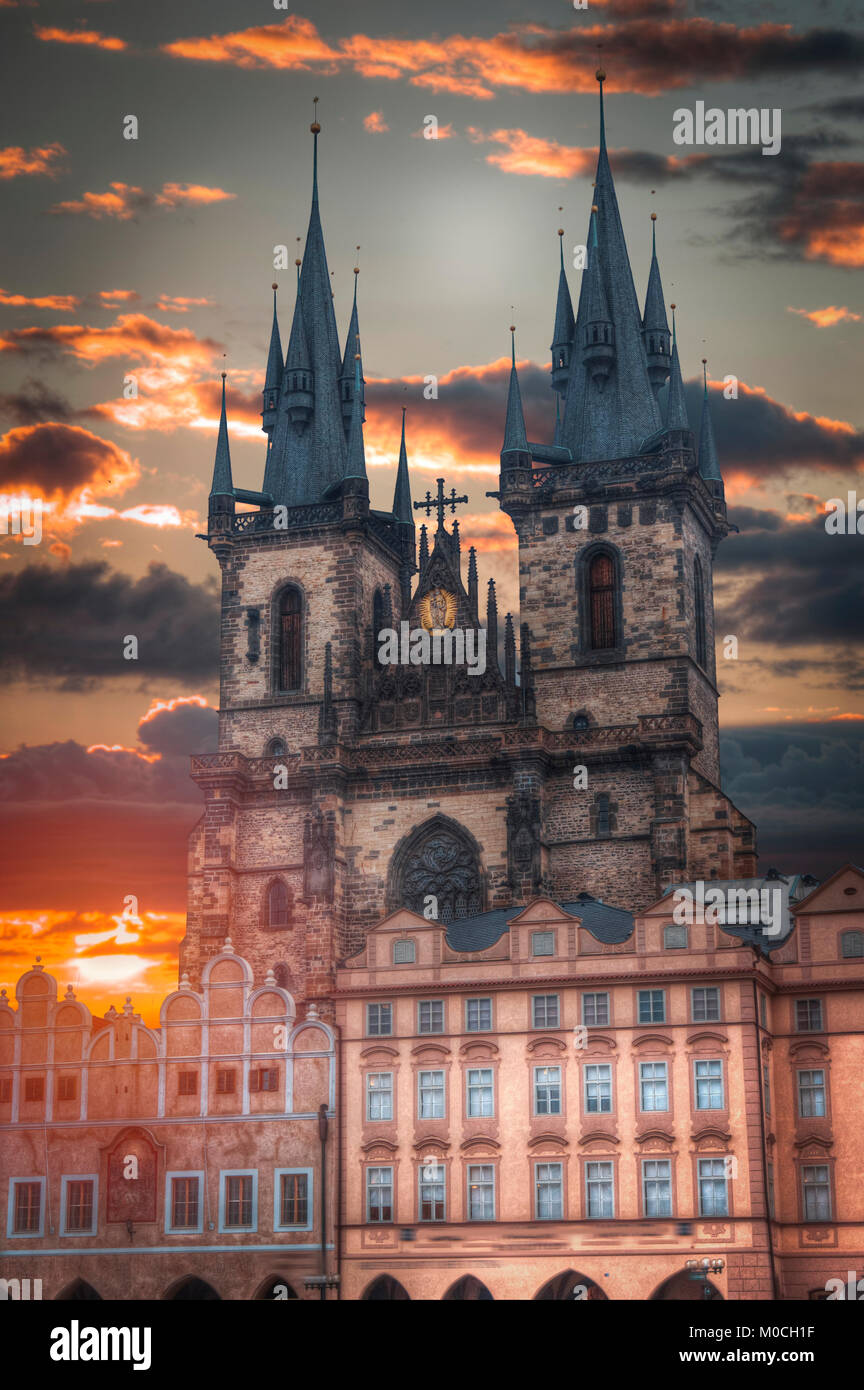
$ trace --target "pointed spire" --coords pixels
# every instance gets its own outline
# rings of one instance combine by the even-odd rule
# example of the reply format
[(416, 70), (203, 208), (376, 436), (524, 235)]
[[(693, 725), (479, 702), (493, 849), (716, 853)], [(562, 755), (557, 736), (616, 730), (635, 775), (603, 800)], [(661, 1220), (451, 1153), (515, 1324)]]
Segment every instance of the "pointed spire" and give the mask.
[(471, 546), (469, 552), (467, 580), (467, 587), (469, 602), (473, 616), (478, 619), (478, 572), (475, 546)]
[(690, 430), (675, 333), (675, 305), (671, 305), (673, 316), (673, 341), (670, 370), (666, 425), (669, 430)]
[(354, 394), (352, 413), (348, 442), (346, 478), (366, 478), (365, 457), (361, 400), (360, 363), (360, 346), (358, 337), (354, 363), (355, 369)]
[(400, 448), (393, 504), (393, 514), (397, 521), (414, 528), (413, 512), (408, 467), (405, 432), (406, 409), (403, 405)]
[[(359, 266), (354, 266), (354, 295), (352, 309), (342, 362), (340, 377), (340, 391), (343, 419), (347, 436), (349, 431), (353, 407), (355, 368), (355, 354), (359, 349), (359, 323), (357, 303), (357, 288), (359, 273)], [(360, 368), (361, 398), (361, 411), (362, 419), (365, 423), (365, 379), (363, 375), (362, 360), (361, 355)]]
[(705, 480), (722, 482), (722, 475), (720, 470), (714, 436), (707, 381), (707, 359), (703, 359), (703, 399), (698, 454), (698, 465), (700, 474)]
[(516, 658), (515, 645), (515, 635), (512, 615), (508, 612), (505, 617), (505, 678), (507, 685), (511, 687), (515, 687)]
[(429, 558), (429, 553), (427, 527), (424, 522), (420, 529), (419, 558), (419, 566), (421, 573), (428, 564)]
[(516, 366), (515, 349), (515, 326), (511, 325), (511, 370), (510, 374), (504, 440), (501, 453), (519, 453), (528, 454), (527, 438)]
[(497, 601), (494, 578), (490, 578), (488, 582), (486, 629), (487, 666), (491, 665), (495, 669), (498, 665), (498, 618)]
[(582, 344), (582, 359), (594, 382), (601, 391), (610, 374), (616, 358), (614, 326), (611, 319), (604, 286), (598, 232), (598, 208), (596, 204), (592, 208), (589, 237), (588, 256), (584, 279), (584, 299), (585, 321)]
[(233, 503), (233, 488), (226, 406), (226, 373), (222, 372), (222, 387), (221, 410), (210, 497), (231, 497)]
[(559, 240), (560, 268), (552, 346), (552, 377), (553, 389), (558, 393), (566, 392), (569, 374), (570, 356), (575, 330), (575, 322), (570, 293), (565, 270), (563, 252), (563, 242), (564, 228), (558, 228)]
[(273, 292), (273, 317), (263, 393), (262, 428), (270, 437), (277, 418), (278, 405), (283, 373), (283, 356), (278, 321), (276, 295), (278, 285), (274, 282), (272, 286)]
[(670, 368), (669, 331), (662, 286), (656, 252), (656, 213), (652, 213), (652, 253), (642, 326), (642, 335), (645, 348), (649, 379), (655, 392), (659, 391), (668, 376)]

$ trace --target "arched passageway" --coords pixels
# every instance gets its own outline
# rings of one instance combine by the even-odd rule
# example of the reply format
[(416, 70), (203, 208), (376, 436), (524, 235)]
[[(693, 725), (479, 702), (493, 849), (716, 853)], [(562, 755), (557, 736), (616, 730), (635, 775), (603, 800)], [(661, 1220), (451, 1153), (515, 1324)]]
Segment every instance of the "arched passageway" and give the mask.
[(607, 1301), (607, 1295), (601, 1286), (591, 1279), (573, 1270), (567, 1270), (547, 1281), (535, 1295), (535, 1300)]
[(221, 1301), (220, 1296), (208, 1283), (194, 1276), (188, 1276), (173, 1284), (163, 1297), (167, 1300), (202, 1301)]
[(473, 1275), (466, 1275), (452, 1285), (443, 1296), (443, 1300), (463, 1300), (468, 1301), (493, 1300), (493, 1296), (486, 1286)]
[(297, 1300), (299, 1296), (284, 1276), (275, 1275), (268, 1278), (253, 1295), (253, 1300), (259, 1301), (264, 1300), (280, 1301)]
[(385, 1300), (410, 1301), (410, 1296), (399, 1281), (388, 1275), (380, 1275), (369, 1285), (361, 1296), (362, 1301)]
[(61, 1292), (56, 1295), (55, 1301), (102, 1301), (101, 1296), (87, 1281), (77, 1278), (65, 1287)]
[(722, 1301), (722, 1294), (712, 1283), (696, 1271), (681, 1270), (661, 1283), (650, 1296), (650, 1300), (709, 1301)]

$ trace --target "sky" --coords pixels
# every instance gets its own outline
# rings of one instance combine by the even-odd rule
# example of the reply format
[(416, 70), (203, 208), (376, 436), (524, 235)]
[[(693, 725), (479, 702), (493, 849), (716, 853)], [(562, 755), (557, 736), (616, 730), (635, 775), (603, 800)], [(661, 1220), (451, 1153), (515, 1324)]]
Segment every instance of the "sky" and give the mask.
[[(718, 636), (737, 636), (737, 660), (718, 659), (724, 790), (758, 826), (762, 866), (825, 876), (847, 858), (862, 862), (864, 679), (861, 639), (864, 537), (826, 530), (826, 502), (864, 494), (864, 411), (861, 404), (864, 242), (864, 29), (851, 3), (694, 3), (676, 0), (533, 0), (408, 6), (385, 3), (267, 6), (246, 1), (0, 0), (0, 72), (6, 97), (0, 142), (0, 507), (21, 494), (45, 499), (42, 543), (26, 546), (4, 521), (0, 535), (0, 662), (4, 683), (0, 773), (0, 983), (10, 988), (36, 955), (101, 1008), (131, 993), (145, 1015), (176, 980), (176, 945), (184, 930), (186, 836), (201, 812), (200, 795), (188, 776), (189, 754), (215, 747), (219, 569), (202, 540), (224, 369), (235, 485), (260, 489), (265, 455), (259, 415), (275, 278), (284, 345), (291, 322), (294, 264), (309, 216), (313, 102), (318, 99), (321, 211), (340, 333), (346, 332), (355, 275), (367, 388), (366, 454), (373, 506), (390, 509), (403, 404), (415, 498), (441, 476), (469, 497), (460, 531), (478, 547), (481, 578), (496, 577), (500, 612), (519, 609), (513, 525), (484, 494), (496, 486), (512, 321), (530, 439), (550, 440), (555, 412), (548, 376), (561, 227), (573, 301), (580, 287), (572, 249), (585, 242), (598, 137), (597, 62), (604, 64), (608, 146), (638, 294), (645, 295), (654, 211), (666, 303), (674, 301), (691, 422), (697, 422), (704, 358), (733, 534), (719, 547), (714, 578)], [(675, 111), (705, 106), (781, 112), (781, 152), (765, 157), (758, 147), (676, 145)], [(123, 635), (139, 637), (139, 661), (123, 660)], [(273, 271), (277, 246), (287, 246), (289, 269)], [(437, 399), (423, 399), (427, 377), (438, 378)]]

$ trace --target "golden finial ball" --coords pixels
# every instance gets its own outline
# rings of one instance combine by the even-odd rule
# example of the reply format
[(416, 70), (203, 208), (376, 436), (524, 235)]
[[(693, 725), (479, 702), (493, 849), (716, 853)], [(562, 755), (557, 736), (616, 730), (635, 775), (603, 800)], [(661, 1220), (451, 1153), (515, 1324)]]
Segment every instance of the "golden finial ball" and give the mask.
[(295, 259), (295, 266), (300, 267), (302, 263), (300, 258)]
[(227, 378), (227, 374), (224, 370), (221, 374), (221, 377), (223, 381)]
[(600, 66), (596, 71), (595, 75), (598, 82), (602, 84), (606, 78), (606, 74), (605, 70)]
[(312, 133), (317, 135), (320, 132), (321, 126), (317, 120), (310, 124), (310, 130)]
[(563, 228), (559, 228), (557, 232), (559, 236), (559, 237), (564, 235), (564, 230)]
[(593, 203), (591, 209), (592, 213), (598, 213), (599, 211), (598, 205), (594, 204)]
[(274, 291), (278, 288), (278, 284), (277, 282), (273, 282), (271, 286), (271, 287)]
[(353, 269), (355, 275), (359, 275), (359, 267), (355, 266)]
[(652, 222), (654, 222), (657, 220), (657, 214), (653, 212), (650, 214)]
[(677, 306), (676, 305), (675, 303), (672, 303), (670, 306), (672, 310), (675, 310)]
[(515, 325), (511, 324), (509, 328), (509, 332), (514, 333), (515, 331)]
[(702, 358), (704, 359), (701, 359), (703, 366), (706, 365), (707, 365), (707, 358)]
[(360, 361), (361, 359), (361, 355), (358, 351), (354, 356), (354, 360), (356, 361)]

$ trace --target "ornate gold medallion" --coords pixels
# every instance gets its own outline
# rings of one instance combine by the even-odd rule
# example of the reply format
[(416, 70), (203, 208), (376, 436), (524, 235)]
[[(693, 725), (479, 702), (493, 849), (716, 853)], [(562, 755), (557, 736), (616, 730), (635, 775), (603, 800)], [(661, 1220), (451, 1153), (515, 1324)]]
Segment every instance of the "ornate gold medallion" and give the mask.
[(421, 598), (419, 607), (422, 626), (431, 633), (442, 632), (446, 628), (454, 628), (457, 611), (457, 596), (437, 586), (430, 590)]

